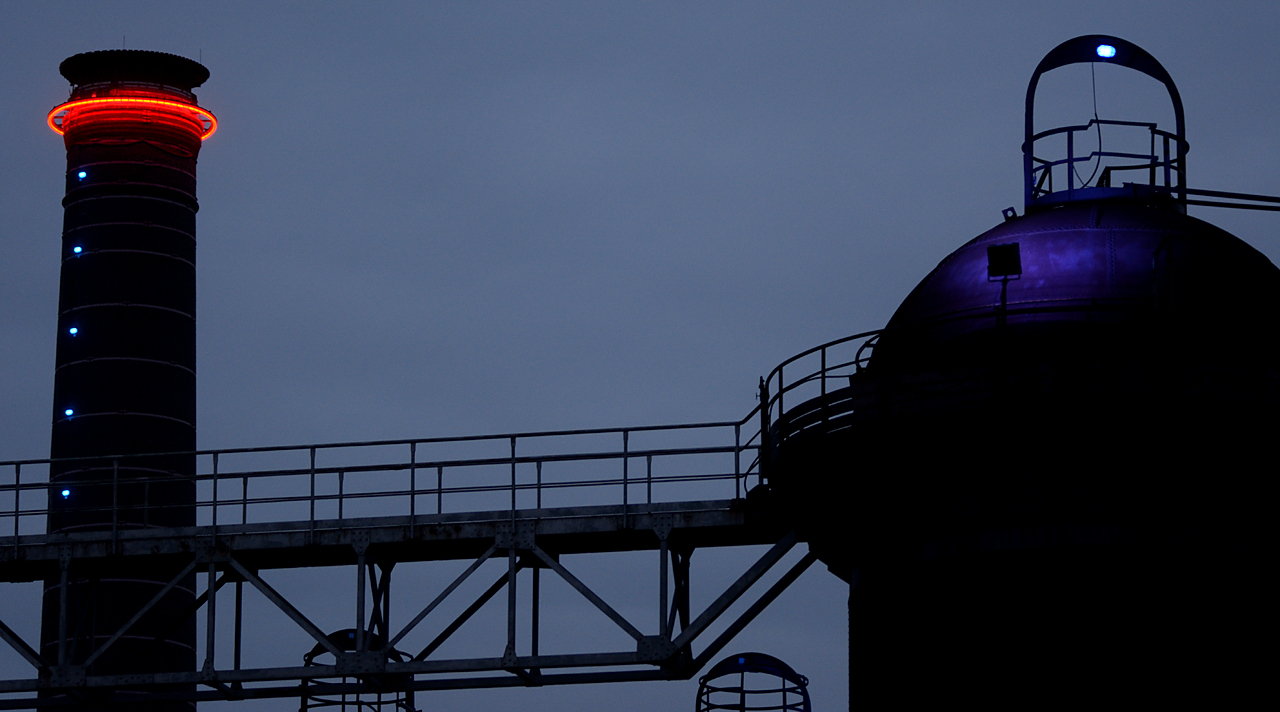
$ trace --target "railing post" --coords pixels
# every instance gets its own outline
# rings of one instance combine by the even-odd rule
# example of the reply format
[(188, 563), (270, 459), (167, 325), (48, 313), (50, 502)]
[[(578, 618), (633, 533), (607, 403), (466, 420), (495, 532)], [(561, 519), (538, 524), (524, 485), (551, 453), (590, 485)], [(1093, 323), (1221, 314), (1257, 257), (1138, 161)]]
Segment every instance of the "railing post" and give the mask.
[(212, 536), (216, 543), (217, 514), (218, 504), (218, 453), (213, 453), (212, 458), (212, 505), (211, 520)]
[(414, 537), (415, 529), (416, 507), (416, 442), (410, 442), (410, 449), (411, 459), (410, 507), (409, 535), (411, 539)]
[(1068, 170), (1068, 201), (1073, 200), (1075, 179), (1074, 162), (1074, 129), (1067, 131), (1067, 161), (1066, 165)]
[(778, 391), (778, 398), (780, 415), (785, 410), (784, 401), (784, 396), (786, 388), (783, 367), (780, 365), (778, 369), (779, 380)]
[(515, 518), (516, 504), (516, 437), (511, 435), (510, 440), (511, 466), (511, 518), (513, 522)]
[(770, 399), (767, 381), (762, 377), (760, 381), (760, 411), (761, 415), (759, 457), (759, 470), (758, 477), (762, 482), (767, 481), (771, 455), (770, 416)]
[(740, 472), (741, 464), (740, 460), (741, 450), (741, 422), (734, 425), (735, 444), (734, 451), (734, 470), (735, 492), (735, 499), (740, 499), (742, 484), (740, 478)]
[(827, 423), (829, 411), (826, 397), (827, 393), (826, 385), (827, 371), (827, 347), (824, 345), (821, 350), (821, 395), (822, 399), (821, 404), (822, 421), (825, 427)]
[(15, 492), (14, 515), (14, 543), (15, 559), (18, 549), (18, 539), (20, 531), (20, 496), (21, 488), (20, 477), (21, 463), (15, 463)]
[(310, 464), (310, 475), (309, 522), (308, 543), (314, 543), (315, 523), (315, 505), (316, 483), (315, 463), (316, 457), (316, 448), (313, 446), (309, 448)]
[(629, 447), (629, 431), (624, 429), (622, 432), (623, 438), (623, 478), (623, 523), (624, 529), (627, 525), (628, 505), (628, 463), (629, 459), (628, 455)]
[(824, 345), (821, 350), (821, 394), (824, 398), (827, 392), (826, 388), (827, 372), (827, 349)]
[(1156, 131), (1153, 125), (1150, 130), (1150, 144), (1149, 149), (1151, 161), (1149, 169), (1149, 185), (1155, 188), (1157, 179), (1156, 173), (1158, 162), (1158, 157), (1156, 153), (1155, 147)]
[(652, 504), (652, 461), (653, 457), (651, 454), (646, 456), (646, 476), (647, 498), (647, 504)]
[(249, 481), (249, 477), (246, 473), (242, 479), (242, 524), (247, 524), (247, 512), (248, 494), (247, 490)]
[[(536, 508), (541, 510), (542, 506), (541, 494), (542, 478), (542, 462), (540, 459), (536, 464)], [(533, 573), (537, 573), (536, 567)]]
[(343, 498), (344, 490), (344, 471), (338, 471), (338, 519), (343, 520), (343, 506), (344, 502)]
[(443, 472), (443, 465), (437, 465), (437, 514), (442, 514), (442, 502), (443, 488), (442, 484)]

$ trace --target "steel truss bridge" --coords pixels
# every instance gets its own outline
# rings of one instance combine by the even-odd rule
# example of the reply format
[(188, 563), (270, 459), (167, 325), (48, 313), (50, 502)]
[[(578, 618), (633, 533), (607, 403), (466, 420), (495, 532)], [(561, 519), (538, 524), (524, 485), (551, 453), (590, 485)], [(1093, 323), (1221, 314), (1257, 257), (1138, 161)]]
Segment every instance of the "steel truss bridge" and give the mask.
[[(65, 644), (43, 654), (0, 618), (0, 636), (30, 664), (28, 676), (0, 680), (0, 710), (94, 704), (302, 697), (303, 704), (343, 695), (405, 694), (412, 710), (412, 691), (690, 678), (815, 561), (814, 553), (804, 554), (768, 586), (757, 586), (801, 540), (786, 517), (749, 492), (767, 481), (770, 438), (787, 398), (793, 402), (837, 400), (850, 375), (865, 366), (878, 331), (827, 343), (786, 361), (761, 382), (762, 404), (740, 421), (206, 451), (196, 452), (196, 527), (123, 527), (115, 502), (99, 511), (112, 525), (75, 533), (43, 534), (51, 500), (59, 496), (47, 481), (52, 460), (0, 461), (0, 524), (12, 533), (0, 539), (0, 582), (46, 582), (101, 578), (140, 565), (171, 574), (168, 584), (78, 665)], [(160, 615), (156, 603), (191, 574), (205, 573), (203, 592), (168, 624), (203, 623), (203, 666), (188, 672), (94, 674), (93, 663), (145, 616)], [(660, 564), (633, 577), (655, 576), (658, 594), (650, 625), (629, 621), (560, 560), (565, 555), (655, 550)], [(547, 654), (540, 651), (543, 577), (556, 577), (576, 593), (576, 604), (595, 608), (634, 641), (622, 650)], [(274, 570), (317, 567), (347, 572), (355, 565), (355, 579), (325, 590), (353, 589), (352, 628), (325, 631), (268, 581)], [(316, 642), (297, 667), (242, 666), (245, 598), (256, 595), (269, 602)], [(690, 607), (690, 570), (697, 548), (767, 546), (767, 550), (700, 611)], [(442, 657), (436, 652), (489, 601), (505, 592), (506, 642), (487, 657)], [(413, 615), (391, 622), (392, 573), (397, 563), (469, 560), (463, 572), (438, 590), (396, 590), (396, 607)], [(479, 587), (464, 585), (489, 561), (505, 563), (499, 575), (446, 624), (443, 604)], [(421, 649), (401, 650), (419, 627), (439, 632)], [(64, 594), (57, 619), (60, 631), (75, 633)], [(95, 458), (85, 465), (113, 473), (121, 458)], [(216, 616), (234, 610), (229, 642)], [(731, 620), (720, 620), (750, 592)]]

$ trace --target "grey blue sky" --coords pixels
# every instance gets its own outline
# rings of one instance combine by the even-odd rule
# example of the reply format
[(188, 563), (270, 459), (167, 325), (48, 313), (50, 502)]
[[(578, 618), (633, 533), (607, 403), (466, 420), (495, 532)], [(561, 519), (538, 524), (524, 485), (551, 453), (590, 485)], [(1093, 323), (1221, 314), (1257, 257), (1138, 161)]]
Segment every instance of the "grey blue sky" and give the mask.
[[(753, 407), (757, 378), (794, 352), (843, 335), (882, 326), (913, 285), (953, 248), (998, 223), (1002, 207), (1021, 206), (1022, 107), (1027, 78), (1040, 58), (1060, 41), (1088, 32), (1120, 35), (1148, 49), (1171, 71), (1186, 103), (1190, 186), (1280, 195), (1279, 3), (1113, 2), (940, 3), (522, 3), (0, 2), (0, 459), (47, 456), (52, 392), (64, 162), (63, 142), (44, 125), (45, 113), (68, 95), (57, 65), (69, 54), (124, 46), (200, 58), (212, 75), (196, 95), (222, 122), (199, 159), (199, 443), (204, 448), (737, 419)], [(846, 705), (845, 587), (817, 566), (732, 646), (777, 654), (810, 678), (818, 710)], [(471, 710), (521, 702), (523, 710), (691, 708), (696, 682), (495, 692), (451, 692), (419, 698), (423, 710)], [(1117, 71), (1097, 73), (1099, 113), (1168, 116), (1160, 95)], [(1091, 117), (1088, 70), (1067, 69), (1043, 86), (1046, 116)], [(1243, 237), (1275, 260), (1280, 253), (1275, 216), (1203, 208), (1192, 212)], [(32, 608), (36, 593), (0, 599), (5, 620)], [(598, 562), (599, 579), (626, 579), (626, 564)], [(294, 702), (247, 704), (242, 710), (288, 709)], [(1187, 334), (1188, 360), (1208, 335)]]

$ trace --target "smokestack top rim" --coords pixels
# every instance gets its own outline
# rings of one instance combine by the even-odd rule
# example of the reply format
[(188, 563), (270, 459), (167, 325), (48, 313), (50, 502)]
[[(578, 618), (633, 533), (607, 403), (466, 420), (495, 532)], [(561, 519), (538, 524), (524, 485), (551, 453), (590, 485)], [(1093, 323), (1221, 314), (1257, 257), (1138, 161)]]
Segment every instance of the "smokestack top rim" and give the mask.
[(91, 84), (115, 82), (142, 82), (178, 88), (187, 92), (202, 85), (210, 76), (209, 70), (198, 62), (178, 55), (148, 50), (123, 50), (103, 50), (77, 54), (65, 59), (59, 66), (60, 73), (75, 87)]

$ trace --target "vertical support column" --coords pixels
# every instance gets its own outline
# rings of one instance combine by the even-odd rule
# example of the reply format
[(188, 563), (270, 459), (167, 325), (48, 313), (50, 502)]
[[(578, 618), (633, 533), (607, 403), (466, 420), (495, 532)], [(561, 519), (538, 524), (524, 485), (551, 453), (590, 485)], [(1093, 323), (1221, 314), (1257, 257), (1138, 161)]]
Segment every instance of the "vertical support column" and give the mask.
[(366, 545), (356, 544), (357, 564), (356, 629), (356, 651), (366, 651), (365, 595), (366, 591), (365, 581), (367, 561), (366, 560)]
[(517, 551), (515, 547), (515, 533), (513, 529), (511, 546), (508, 550), (508, 574), (507, 579), (508, 595), (507, 646), (504, 655), (504, 664), (514, 665), (516, 656), (516, 644), (517, 564)]
[(660, 602), (659, 617), (660, 633), (665, 640), (671, 640), (671, 626), (668, 617), (668, 573), (669, 569), (668, 562), (668, 536), (661, 536), (659, 553), (660, 565), (659, 587), (660, 591)]
[(206, 656), (203, 666), (204, 671), (210, 671), (214, 670), (216, 626), (216, 598), (217, 588), (215, 562), (211, 560), (208, 565), (206, 590), (207, 596), (206, 608), (207, 612), (206, 629)]
[(241, 669), (242, 633), (243, 613), (242, 601), (243, 591), (243, 581), (238, 579), (235, 583), (235, 598), (233, 656), (233, 667), (236, 671)]
[(540, 600), (540, 574), (541, 566), (535, 565), (532, 570), (531, 575), (532, 580), (531, 587), (531, 655), (536, 658), (539, 654), (539, 644), (540, 626), (539, 622)]

